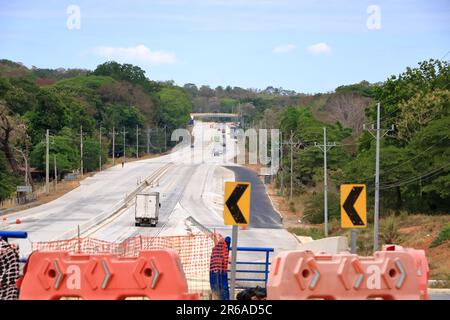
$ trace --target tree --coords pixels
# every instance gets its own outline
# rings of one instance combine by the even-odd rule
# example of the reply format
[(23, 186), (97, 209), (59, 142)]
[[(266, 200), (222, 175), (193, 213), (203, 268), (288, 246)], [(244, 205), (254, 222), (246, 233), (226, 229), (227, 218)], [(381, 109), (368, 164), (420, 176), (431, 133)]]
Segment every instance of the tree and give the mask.
[(18, 184), (18, 177), (10, 173), (7, 166), (7, 162), (4, 155), (2, 151), (0, 151), (0, 202), (8, 198), (14, 193), (16, 189), (16, 185)]
[(11, 169), (15, 174), (20, 175), (25, 170), (22, 168), (20, 168), (14, 149), (14, 145), (18, 144), (22, 144), (27, 142), (28, 138), (26, 134), (26, 128), (25, 124), (21, 122), (19, 118), (11, 114), (11, 113), (3, 101), (0, 101), (0, 147), (5, 157), (9, 164)]
[(189, 97), (183, 89), (172, 87), (174, 88), (164, 88), (160, 91), (159, 95), (160, 103), (158, 107), (159, 122), (161, 126), (167, 125), (168, 129), (168, 132), (172, 132), (174, 130), (178, 128), (185, 128), (190, 118), (190, 114), (192, 111), (192, 103)]
[(136, 107), (132, 106), (124, 106), (119, 104), (115, 104), (109, 106), (106, 111), (104, 117), (104, 123), (103, 123), (108, 130), (112, 129), (112, 127), (120, 128), (124, 127), (129, 129), (137, 126), (141, 127), (144, 125), (145, 121), (144, 117), (141, 113)]
[(123, 80), (128, 81), (132, 83), (142, 84), (148, 81), (145, 75), (145, 71), (140, 68), (140, 67), (129, 64), (120, 64), (114, 61), (109, 61), (97, 66), (93, 73), (94, 75), (110, 76), (117, 80)]
[[(53, 161), (53, 156), (56, 156), (56, 161), (58, 170), (60, 173), (67, 172), (80, 168), (79, 139), (75, 133), (68, 128), (64, 128), (58, 135), (56, 135), (51, 138), (49, 148), (50, 160)], [(46, 141), (40, 141), (33, 150), (30, 156), (32, 165), (38, 169), (45, 170)], [(51, 166), (51, 170), (53, 170), (53, 166)]]
[(39, 139), (43, 139), (46, 129), (48, 129), (54, 134), (58, 132), (67, 124), (68, 120), (67, 109), (57, 94), (48, 89), (42, 89), (40, 93), (36, 96), (37, 103), (34, 109), (29, 113), (27, 115), (29, 122), (31, 135), (34, 139), (33, 143), (38, 143)]
[(400, 116), (397, 122), (397, 130), (399, 138), (405, 141), (410, 141), (414, 134), (429, 123), (431, 121), (447, 115), (450, 113), (450, 90), (437, 89), (427, 92), (417, 92), (411, 99), (399, 103)]

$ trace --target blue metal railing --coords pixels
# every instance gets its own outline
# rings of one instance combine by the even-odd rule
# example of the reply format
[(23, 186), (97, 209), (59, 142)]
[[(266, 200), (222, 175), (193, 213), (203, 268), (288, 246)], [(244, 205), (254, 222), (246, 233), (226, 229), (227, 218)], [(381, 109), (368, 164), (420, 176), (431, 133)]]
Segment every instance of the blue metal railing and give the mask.
[[(269, 258), (271, 252), (275, 252), (273, 248), (248, 247), (237, 247), (237, 252), (241, 251), (244, 252), (265, 252), (265, 262), (243, 261), (236, 261), (236, 273), (245, 273), (264, 274), (264, 278), (253, 278), (249, 277), (241, 278), (236, 278), (235, 281), (248, 282), (264, 282), (264, 287), (266, 287), (268, 278), (269, 271), (269, 267), (271, 264)], [(239, 269), (238, 266), (241, 265), (261, 265), (265, 266), (264, 270), (244, 269)], [(248, 286), (236, 286), (236, 289), (242, 289), (253, 288)], [(231, 270), (227, 270), (227, 272), (231, 272)]]
[(23, 231), (0, 231), (0, 238), (6, 241), (8, 241), (8, 238), (20, 238), (24, 239), (28, 237), (27, 232)]

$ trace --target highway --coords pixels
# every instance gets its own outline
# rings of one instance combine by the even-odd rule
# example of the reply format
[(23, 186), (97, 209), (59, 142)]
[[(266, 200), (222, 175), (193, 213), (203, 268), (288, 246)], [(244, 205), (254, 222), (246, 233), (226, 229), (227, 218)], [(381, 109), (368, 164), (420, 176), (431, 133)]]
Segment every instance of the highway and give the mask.
[[(192, 217), (207, 229), (221, 233), (224, 237), (231, 235), (231, 227), (223, 224), (223, 205), (224, 183), (228, 181), (248, 181), (252, 183), (251, 204), (251, 220), (249, 228), (239, 230), (239, 246), (272, 247), (275, 251), (272, 257), (282, 250), (294, 250), (299, 246), (294, 236), (282, 228), (281, 217), (273, 207), (265, 191), (264, 186), (255, 172), (234, 163), (233, 160), (237, 153), (236, 144), (230, 137), (228, 126), (226, 130), (226, 147), (222, 147), (222, 134), (216, 124), (197, 121), (192, 131), (195, 137), (193, 149), (188, 145), (177, 148), (170, 154), (155, 158), (126, 163), (124, 167), (117, 165), (83, 180), (78, 188), (51, 202), (37, 207), (8, 215), (7, 230), (26, 230), (30, 239), (11, 241), (19, 244), (21, 256), (27, 256), (31, 251), (31, 242), (64, 239), (76, 236), (78, 225), (82, 237), (88, 236), (113, 242), (119, 242), (136, 235), (151, 236), (175, 236), (203, 232), (187, 218)], [(159, 191), (161, 204), (159, 220), (157, 227), (136, 227), (134, 217), (134, 201), (124, 203), (124, 199), (140, 186), (143, 191)], [(241, 261), (264, 261), (264, 255), (240, 251), (237, 259)], [(430, 296), (432, 300), (450, 299), (448, 292), (432, 292)], [(213, 151), (219, 148), (224, 152), (215, 156)], [(22, 220), (21, 225), (13, 222), (18, 218)], [(149, 185), (142, 183), (147, 178)]]
[[(256, 175), (234, 164), (233, 159), (237, 153), (236, 143), (230, 136), (230, 128), (226, 127), (226, 147), (222, 146), (222, 128), (215, 124), (196, 121), (191, 134), (195, 137), (193, 149), (188, 144), (177, 148), (170, 154), (155, 158), (126, 163), (124, 167), (117, 165), (83, 180), (80, 186), (56, 200), (31, 209), (8, 215), (8, 230), (26, 230), (30, 237), (26, 240), (14, 240), (19, 244), (21, 255), (26, 257), (31, 251), (31, 242), (56, 240), (76, 236), (78, 225), (82, 236), (89, 236), (110, 241), (120, 241), (135, 235), (185, 235), (189, 232), (200, 232), (186, 222), (186, 218), (192, 217), (205, 227), (226, 236), (231, 234), (231, 227), (223, 224), (223, 198), (225, 181), (248, 180), (254, 183), (251, 222), (249, 229), (239, 231), (239, 246), (274, 247), (276, 251), (297, 248), (298, 242), (290, 233), (281, 228), (279, 216), (272, 208), (265, 192)], [(133, 201), (129, 202), (123, 210), (118, 210), (126, 197), (137, 188), (145, 178), (152, 182), (143, 191), (159, 191), (161, 195), (161, 205), (159, 221), (156, 228), (146, 227), (135, 227)], [(22, 223), (18, 225), (14, 224), (16, 218), (22, 219)], [(215, 156), (213, 151), (219, 149), (222, 153)], [(253, 259), (262, 259), (262, 257), (247, 257)], [(271, 238), (266, 236), (270, 229)]]

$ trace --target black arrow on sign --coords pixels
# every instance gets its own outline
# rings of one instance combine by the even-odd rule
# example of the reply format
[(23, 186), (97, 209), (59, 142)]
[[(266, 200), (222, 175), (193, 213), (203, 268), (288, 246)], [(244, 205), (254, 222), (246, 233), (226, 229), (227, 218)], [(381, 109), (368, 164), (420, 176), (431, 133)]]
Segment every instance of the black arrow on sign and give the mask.
[(247, 222), (238, 205), (238, 202), (248, 187), (248, 185), (244, 184), (238, 184), (235, 188), (226, 202), (226, 204), (232, 216), (236, 223), (247, 224)]
[(354, 207), (354, 205), (362, 191), (364, 187), (358, 186), (359, 187), (354, 186), (345, 201), (343, 205), (343, 207), (354, 226), (357, 226), (364, 225), (364, 223), (358, 214)]

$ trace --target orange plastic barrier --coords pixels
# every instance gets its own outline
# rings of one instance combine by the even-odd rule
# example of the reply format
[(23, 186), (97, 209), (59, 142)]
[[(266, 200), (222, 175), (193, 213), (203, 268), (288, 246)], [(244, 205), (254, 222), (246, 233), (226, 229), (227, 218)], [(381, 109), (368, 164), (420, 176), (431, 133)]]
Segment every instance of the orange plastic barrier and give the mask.
[(402, 246), (394, 245), (383, 245), (382, 250), (385, 251), (401, 251), (403, 250), (409, 253), (412, 257), (414, 261), (416, 273), (418, 277), (419, 284), (419, 288), (424, 299), (429, 300), (428, 290), (429, 266), (425, 254), (425, 250), (419, 250), (411, 248), (403, 248)]
[(110, 254), (70, 254), (66, 252), (33, 252), (29, 258), (24, 275), (20, 282), (20, 291), (19, 300), (42, 300), (59, 299), (63, 297), (76, 297), (88, 300), (117, 300), (129, 297), (145, 297), (158, 300), (198, 299), (198, 294), (189, 294), (187, 283), (179, 258), (176, 252), (172, 250), (152, 250), (140, 252), (139, 257), (125, 258)]
[(429, 273), (428, 264), (423, 250), (418, 250), (396, 246), (384, 246), (382, 251), (375, 252), (374, 257), (362, 257), (346, 252), (335, 255), (331, 255), (323, 253), (316, 255), (310, 251), (288, 251), (280, 253), (273, 261), (268, 279), (267, 292), (267, 298), (272, 300), (285, 299), (337, 299), (348, 300), (381, 298), (386, 299), (428, 299), (427, 284)]

